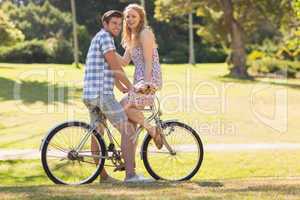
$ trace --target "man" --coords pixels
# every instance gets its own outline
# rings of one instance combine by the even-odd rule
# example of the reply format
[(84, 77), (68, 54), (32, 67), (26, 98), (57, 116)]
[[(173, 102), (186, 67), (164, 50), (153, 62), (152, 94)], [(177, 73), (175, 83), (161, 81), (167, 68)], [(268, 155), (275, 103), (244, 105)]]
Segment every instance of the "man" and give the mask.
[[(114, 86), (116, 81), (118, 89), (125, 93), (132, 89), (132, 85), (125, 74), (117, 58), (115, 50), (116, 50), (113, 38), (119, 35), (121, 28), (123, 15), (120, 11), (112, 10), (105, 13), (102, 17), (102, 21), (103, 27), (92, 40), (90, 46), (87, 56), (86, 63), (84, 81), (83, 96), (84, 102), (87, 106), (90, 112), (91, 124), (93, 125), (107, 118), (118, 130), (121, 134), (121, 148), (123, 157), (125, 161), (125, 167), (126, 173), (125, 182), (141, 182), (148, 180), (141, 176), (136, 175), (135, 170), (135, 146), (130, 138), (135, 131), (133, 124), (129, 123), (126, 115), (121, 105), (115, 98), (113, 91)], [(100, 180), (113, 180), (106, 172), (104, 168), (100, 175)], [(101, 109), (100, 115), (94, 112), (96, 106)], [(103, 128), (98, 126), (97, 130), (101, 133), (103, 133)], [(92, 150), (95, 149), (95, 140), (92, 140)]]

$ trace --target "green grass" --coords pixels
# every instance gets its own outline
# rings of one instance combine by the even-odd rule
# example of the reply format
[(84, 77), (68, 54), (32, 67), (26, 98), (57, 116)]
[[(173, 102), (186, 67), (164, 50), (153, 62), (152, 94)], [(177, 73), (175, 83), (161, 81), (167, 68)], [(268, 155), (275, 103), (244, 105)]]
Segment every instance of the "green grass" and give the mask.
[[(205, 144), (222, 143), (281, 143), (285, 142), (300, 143), (299, 127), (300, 91), (300, 80), (291, 79), (287, 80), (266, 79), (244, 80), (233, 79), (224, 77), (227, 72), (226, 64), (199, 64), (194, 67), (183, 65), (163, 65), (164, 86), (159, 95), (163, 112), (163, 119), (178, 119), (189, 124), (199, 132)], [(48, 180), (42, 168), (39, 160), (26, 160), (0, 161), (0, 199), (109, 199), (248, 199), (300, 199), (300, 182), (299, 151), (273, 150), (272, 151), (220, 152), (206, 152), (201, 169), (191, 181), (182, 183), (158, 182), (149, 185), (99, 184), (95, 183), (85, 186), (57, 186)], [(11, 64), (1, 63), (0, 68), (0, 148), (11, 149), (38, 148), (43, 137), (55, 124), (74, 119), (88, 121), (88, 113), (81, 100), (82, 88), (83, 69), (75, 69), (68, 65), (40, 64)], [(279, 131), (265, 124), (254, 115), (253, 109), (266, 119), (274, 119), (275, 93), (281, 91), (287, 92), (287, 118), (286, 130)], [(137, 171), (149, 177), (143, 166), (142, 162), (138, 157)], [(124, 172), (112, 173), (110, 168), (110, 172), (115, 178), (124, 179)], [(251, 96), (256, 89), (263, 89), (253, 98), (255, 103), (251, 104)], [(133, 68), (128, 67), (126, 70), (132, 80)], [(14, 90), (21, 89), (19, 95), (14, 95)], [(53, 91), (53, 96), (48, 97), (48, 91)], [(122, 99), (121, 93), (117, 92), (117, 98)], [(274, 124), (279, 124), (284, 121), (280, 119)], [(116, 136), (120, 135), (114, 131)]]
[[(206, 180), (235, 180), (259, 178), (265, 178), (269, 177), (276, 178), (300, 177), (300, 168), (298, 159), (300, 155), (300, 151), (275, 151), (271, 152), (267, 151), (252, 151), (254, 152), (233, 153), (229, 152), (223, 153), (206, 153), (204, 159), (203, 163), (198, 173), (194, 176), (192, 180), (202, 182)], [(37, 185), (48, 185), (53, 183), (48, 179), (42, 168), (40, 160), (8, 160), (6, 161), (0, 161), (0, 175), (1, 181), (0, 185), (16, 185), (20, 186)], [(137, 157), (137, 172), (145, 175), (146, 176), (150, 176), (145, 169), (143, 164), (139, 157)], [(121, 180), (125, 177), (123, 172), (113, 172), (113, 167), (106, 167), (111, 175), (116, 178)], [(182, 169), (177, 169), (178, 173), (180, 173)]]
[[(199, 132), (205, 143), (272, 143), (287, 142), (296, 143), (300, 142), (300, 137), (297, 133), (300, 127), (298, 122), (300, 103), (299, 91), (300, 87), (300, 80), (257, 79), (253, 81), (232, 79), (223, 77), (227, 72), (226, 64), (199, 64), (194, 67), (186, 65), (163, 65), (163, 72), (164, 86), (159, 95), (163, 112), (163, 119), (178, 119), (189, 124)], [(38, 148), (42, 138), (54, 125), (66, 120), (74, 119), (88, 121), (88, 112), (81, 100), (82, 89), (83, 69), (75, 69), (68, 65), (40, 64), (9, 64), (1, 63), (0, 68), (0, 122), (0, 148)], [(274, 116), (275, 100), (274, 93), (280, 91), (287, 91), (287, 124), (285, 125), (282, 119), (275, 121), (275, 128), (264, 123), (254, 114), (253, 110), (266, 119), (272, 120)], [(252, 90), (267, 86), (254, 97), (254, 103), (250, 105)], [(133, 67), (128, 67), (126, 70), (132, 80)], [(278, 124), (284, 124), (281, 131), (275, 129)], [(117, 91), (117, 98), (121, 99), (122, 95)], [(53, 91), (53, 96), (48, 96), (48, 91)], [(19, 96), (13, 93), (20, 90)]]
[[(207, 153), (205, 157), (203, 165), (198, 173), (191, 181), (180, 183), (176, 183), (160, 181), (150, 184), (137, 184), (125, 185), (121, 183), (112, 185), (110, 184), (103, 184), (99, 185), (97, 181), (87, 186), (56, 186), (48, 180), (42, 168), (39, 160), (31, 160), (23, 161), (19, 160), (9, 161), (0, 161), (0, 177), (1, 179), (0, 196), (5, 199), (17, 199), (22, 197), (22, 199), (182, 199), (186, 198), (191, 199), (277, 199), (295, 199), (299, 198), (300, 192), (300, 167), (297, 159), (300, 155), (298, 151), (281, 152), (283, 151), (263, 152), (227, 153)], [(139, 159), (138, 160), (138, 172), (148, 175)], [(119, 179), (124, 179), (122, 172), (114, 173), (110, 170), (110, 174)]]

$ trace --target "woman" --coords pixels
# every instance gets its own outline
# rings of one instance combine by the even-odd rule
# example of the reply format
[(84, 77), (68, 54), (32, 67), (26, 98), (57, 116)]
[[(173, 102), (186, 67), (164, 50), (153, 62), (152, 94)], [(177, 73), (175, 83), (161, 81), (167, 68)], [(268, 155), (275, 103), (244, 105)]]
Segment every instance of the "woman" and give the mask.
[(161, 67), (160, 69), (159, 59), (155, 37), (151, 29), (145, 25), (145, 12), (142, 6), (135, 4), (129, 4), (124, 11), (124, 16), (122, 40), (122, 45), (125, 50), (123, 57), (119, 56), (121, 62), (123, 66), (127, 65), (132, 60), (135, 66), (134, 81), (134, 89), (130, 91), (126, 97), (121, 102), (127, 114), (130, 121), (142, 125), (152, 137), (158, 149), (162, 148), (161, 130), (145, 121), (143, 114), (140, 110), (146, 106), (151, 106), (154, 102), (155, 92), (162, 87)]

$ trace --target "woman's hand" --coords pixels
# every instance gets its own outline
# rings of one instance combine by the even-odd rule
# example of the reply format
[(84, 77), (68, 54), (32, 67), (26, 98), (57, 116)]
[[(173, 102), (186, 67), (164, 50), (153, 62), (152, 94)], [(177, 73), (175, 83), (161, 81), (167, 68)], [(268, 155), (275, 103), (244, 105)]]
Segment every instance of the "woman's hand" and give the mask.
[(134, 92), (148, 95), (149, 94), (154, 94), (156, 92), (157, 88), (153, 83), (149, 82), (140, 81), (139, 83), (138, 81), (138, 83), (134, 85)]
[(134, 84), (133, 89), (134, 92), (139, 93), (143, 93), (146, 88), (146, 85), (145, 85), (143, 80), (139, 81), (138, 83)]

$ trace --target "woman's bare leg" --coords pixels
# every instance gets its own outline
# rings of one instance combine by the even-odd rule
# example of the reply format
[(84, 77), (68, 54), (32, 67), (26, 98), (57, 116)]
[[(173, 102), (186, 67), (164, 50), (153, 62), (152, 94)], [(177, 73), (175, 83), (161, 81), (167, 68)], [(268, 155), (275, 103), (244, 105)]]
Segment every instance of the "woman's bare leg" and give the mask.
[(121, 101), (121, 104), (123, 107), (127, 115), (129, 120), (136, 124), (139, 124), (143, 126), (148, 132), (152, 137), (154, 137), (156, 133), (156, 129), (155, 126), (153, 126), (146, 121), (145, 120), (144, 116), (141, 110), (137, 108), (133, 105), (131, 105), (128, 101), (126, 97)]

